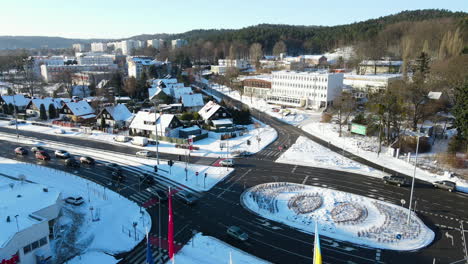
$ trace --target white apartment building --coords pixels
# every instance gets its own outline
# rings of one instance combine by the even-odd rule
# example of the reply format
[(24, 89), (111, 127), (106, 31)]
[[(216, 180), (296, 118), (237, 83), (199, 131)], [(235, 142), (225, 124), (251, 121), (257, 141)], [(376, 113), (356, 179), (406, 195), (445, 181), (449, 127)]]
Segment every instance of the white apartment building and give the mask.
[(142, 77), (141, 76), (144, 70), (152, 65), (159, 66), (160, 66), (164, 63), (154, 60), (153, 58), (147, 57), (128, 57), (127, 60), (128, 69), (128, 73), (129, 77), (134, 77), (138, 79)]
[(92, 65), (41, 65), (41, 75), (45, 82), (54, 82), (59, 80), (61, 76), (64, 72), (75, 73), (85, 71), (109, 72), (110, 72), (118, 69), (117, 64), (94, 64)]
[(40, 77), (41, 75), (41, 65), (46, 65), (57, 66), (64, 65), (65, 60), (65, 56), (34, 56), (29, 59), (32, 61), (31, 65), (33, 73), (34, 73), (35, 77)]
[(123, 56), (124, 55), (130, 55), (133, 49), (134, 49), (138, 48), (137, 43), (136, 41), (132, 40), (124, 40), (120, 42), (120, 44)]
[(267, 102), (283, 105), (316, 109), (324, 108), (333, 103), (334, 99), (341, 94), (343, 83), (343, 73), (313, 72), (277, 71), (272, 73), (272, 87), (271, 92), (267, 98)]
[(233, 67), (239, 69), (247, 69), (249, 66), (249, 64), (247, 60), (239, 59), (219, 59), (218, 62), (219, 66), (229, 67)]
[(79, 65), (84, 65), (103, 64), (113, 64), (116, 56), (108, 54), (96, 55), (89, 55), (83, 54), (79, 56), (77, 56), (77, 61)]
[(173, 49), (182, 47), (188, 44), (187, 40), (181, 39), (176, 39), (171, 41), (171, 45)]
[(162, 39), (155, 39), (151, 40), (147, 40), (147, 46), (150, 47), (150, 46), (156, 48), (154, 49), (159, 49), (163, 47), (164, 43), (164, 40)]
[(366, 75), (348, 74), (344, 74), (343, 84), (351, 87), (355, 90), (366, 93), (366, 94), (375, 92), (386, 89), (390, 83), (402, 79), (402, 74), (388, 74)]
[(87, 49), (89, 49), (87, 45), (79, 43), (75, 44), (73, 44), (73, 47), (72, 45), (74, 51), (77, 52), (84, 52), (89, 50)]
[(105, 52), (107, 49), (107, 45), (106, 43), (98, 42), (93, 42), (95, 43), (91, 43), (91, 51), (96, 52)]
[(43, 263), (42, 261), (50, 260), (51, 256), (50, 240), (53, 236), (53, 228), (56, 220), (60, 214), (62, 197), (59, 191), (38, 184), (32, 183), (3, 180), (0, 183), (0, 213), (1, 217), (0, 226), (0, 262), (13, 263), (30, 264)]

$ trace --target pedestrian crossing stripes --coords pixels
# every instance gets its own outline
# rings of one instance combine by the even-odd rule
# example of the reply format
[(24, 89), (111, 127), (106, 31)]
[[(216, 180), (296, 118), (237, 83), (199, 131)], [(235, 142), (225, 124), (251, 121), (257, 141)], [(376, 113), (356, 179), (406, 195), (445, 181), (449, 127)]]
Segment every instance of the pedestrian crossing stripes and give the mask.
[[(118, 264), (145, 264), (146, 262), (147, 247), (146, 246), (146, 239), (136, 247), (125, 257)], [(167, 249), (163, 249), (152, 243), (151, 249), (153, 258), (155, 264), (161, 264), (166, 263), (169, 259)], [(150, 236), (150, 238), (154, 238), (156, 236)]]

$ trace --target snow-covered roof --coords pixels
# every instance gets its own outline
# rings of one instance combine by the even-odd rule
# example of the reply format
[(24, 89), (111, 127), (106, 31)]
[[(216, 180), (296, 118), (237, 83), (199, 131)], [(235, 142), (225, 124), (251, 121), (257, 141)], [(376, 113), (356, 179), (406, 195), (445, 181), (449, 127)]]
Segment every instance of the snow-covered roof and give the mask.
[(268, 81), (272, 81), (272, 75), (270, 74), (263, 74), (261, 75), (257, 75), (245, 76), (239, 77), (239, 80), (244, 80), (255, 79)]
[(194, 125), (194, 126), (181, 129), (180, 131), (189, 132), (201, 130), (200, 129), (198, 126)]
[(149, 99), (152, 100), (155, 96), (159, 95), (161, 92), (165, 92), (159, 87), (151, 87), (153, 88), (148, 88)]
[(79, 116), (83, 119), (89, 119), (94, 118), (97, 116), (94, 114), (88, 114), (86, 115)]
[(205, 120), (209, 119), (217, 110), (221, 108), (221, 106), (215, 102), (213, 101), (209, 101), (208, 103), (204, 105), (202, 109), (198, 112), (201, 117)]
[(19, 107), (23, 107), (29, 104), (30, 100), (29, 98), (24, 97), (24, 95), (20, 94), (16, 95), (4, 95), (0, 97), (5, 101), (6, 104), (10, 104), (15, 105)]
[(373, 65), (380, 66), (401, 66), (403, 62), (401, 61), (380, 60), (379, 60), (364, 60), (359, 64), (362, 65), (368, 65), (375, 66)]
[[(0, 181), (0, 214), (1, 218), (0, 225), (0, 248), (5, 247), (10, 239), (18, 232), (17, 223), (20, 232), (32, 226), (44, 221), (51, 220), (49, 219), (43, 219), (35, 214), (39, 211), (50, 206), (55, 205), (60, 198), (60, 192), (52, 188), (48, 187), (47, 192), (44, 191), (45, 186), (37, 184), (24, 182), (24, 183), (2, 179)], [(9, 215), (10, 219), (10, 222), (5, 221)], [(34, 218), (30, 217), (29, 215), (37, 216)]]
[(305, 59), (312, 60), (318, 60), (322, 58), (323, 57), (327, 58), (323, 55), (303, 55), (301, 56)]
[(438, 100), (441, 98), (442, 94), (442, 92), (430, 92), (429, 91), (428, 96), (429, 99)]
[(31, 100), (31, 103), (38, 109), (40, 109), (41, 104), (43, 104), (45, 108), (46, 111), (49, 111), (50, 104), (55, 105), (53, 106), (57, 109), (63, 108), (62, 107), (61, 99), (57, 99), (49, 97), (45, 97), (47, 98), (36, 98)]
[(66, 103), (66, 104), (71, 111), (72, 111), (73, 115), (78, 116), (83, 116), (91, 114), (94, 114), (94, 109), (90, 106), (88, 102), (84, 101), (79, 101), (77, 102), (70, 102)]
[(213, 125), (217, 126), (228, 125), (232, 125), (233, 123), (232, 119), (219, 119), (217, 120), (212, 120), (213, 124)]
[(182, 98), (182, 103), (184, 106), (185, 107), (191, 107), (204, 106), (203, 98), (201, 94), (184, 94), (180, 97)]
[(111, 115), (114, 120), (119, 121), (124, 121), (129, 120), (132, 116), (132, 114), (124, 104), (117, 104), (117, 105), (105, 107), (105, 110)]
[(189, 87), (183, 87), (181, 88), (172, 88), (171, 90), (171, 94), (174, 98), (178, 100), (184, 95), (192, 94), (193, 92), (191, 88)]
[(178, 82), (176, 78), (166, 78), (162, 79), (157, 79), (153, 80), (153, 85), (159, 85), (160, 81), (163, 81), (165, 85), (170, 84), (174, 84)]
[(170, 126), (169, 125), (175, 117), (175, 115), (171, 114), (155, 114), (154, 112), (140, 111), (135, 115), (135, 116), (130, 125), (129, 128), (144, 130), (151, 131), (155, 132), (155, 127), (154, 123), (157, 117), (157, 128), (158, 130), (163, 129), (163, 131), (166, 127)]

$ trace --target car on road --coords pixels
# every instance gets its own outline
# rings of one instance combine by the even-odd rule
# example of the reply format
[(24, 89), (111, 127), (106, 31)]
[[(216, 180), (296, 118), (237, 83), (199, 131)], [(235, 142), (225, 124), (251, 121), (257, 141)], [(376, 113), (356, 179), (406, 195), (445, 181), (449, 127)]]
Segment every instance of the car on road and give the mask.
[(45, 149), (43, 147), (39, 146), (35, 146), (31, 148), (31, 152), (36, 153), (38, 151), (45, 151)]
[(56, 150), (54, 153), (56, 158), (66, 159), (70, 158), (71, 155), (66, 151), (64, 150)]
[(437, 181), (433, 183), (433, 186), (436, 188), (444, 189), (445, 190), (449, 190), (447, 191), (452, 192), (456, 190), (456, 183), (451, 181), (443, 180), (445, 181)]
[(76, 206), (79, 206), (83, 204), (84, 203), (84, 199), (80, 196), (78, 197), (67, 197), (65, 200), (66, 203), (69, 204)]
[(147, 173), (143, 173), (143, 174), (139, 176), (139, 180), (141, 184), (142, 183), (149, 185), (153, 185), (155, 182), (153, 176)]
[(8, 124), (11, 125), (16, 125), (17, 124), (16, 120), (10, 120)]
[(177, 193), (179, 197), (182, 201), (188, 205), (194, 205), (197, 199), (194, 195), (187, 191), (181, 191)]
[(234, 152), (232, 156), (235, 157), (245, 157), (252, 156), (253, 154), (252, 152), (246, 151), (241, 151), (239, 152)]
[(391, 175), (393, 176), (384, 176), (383, 178), (383, 182), (387, 184), (392, 184), (396, 185), (400, 187), (401, 186), (405, 186), (409, 185), (409, 183), (406, 179), (405, 177), (401, 176), (395, 176)]
[(69, 167), (78, 168), (80, 167), (80, 163), (75, 159), (73, 158), (69, 158), (65, 160), (65, 165)]
[(224, 167), (233, 167), (234, 165), (234, 160), (232, 159), (225, 159), (221, 161), (220, 160), (219, 164)]
[(16, 149), (15, 147), (15, 151), (14, 149), (16, 155), (27, 155), (28, 153), (27, 149), (26, 149), (22, 147), (17, 147)]
[(114, 163), (108, 163), (104, 166), (106, 166), (107, 170), (109, 170), (113, 172), (122, 172), (122, 170), (120, 166), (118, 164)]
[(232, 237), (236, 239), (241, 241), (245, 241), (248, 239), (248, 235), (246, 232), (242, 231), (242, 229), (236, 226), (230, 226), (227, 230), (227, 234)]
[(123, 182), (125, 179), (125, 178), (121, 170), (116, 170), (118, 171), (113, 171), (112, 174), (112, 179), (115, 181), (119, 182)]
[(152, 152), (148, 151), (143, 150), (145, 151), (140, 151), (136, 152), (136, 156), (143, 157), (151, 157), (151, 153)]
[(36, 154), (35, 155), (36, 159), (45, 160), (50, 160), (50, 156), (47, 152), (43, 151), (38, 151), (34, 153)]
[(82, 164), (86, 164), (90, 165), (95, 164), (95, 160), (93, 158), (86, 156), (82, 156), (84, 157), (80, 157), (80, 161)]
[(53, 133), (58, 134), (65, 134), (65, 130), (63, 129), (57, 129), (53, 131), (55, 132)]

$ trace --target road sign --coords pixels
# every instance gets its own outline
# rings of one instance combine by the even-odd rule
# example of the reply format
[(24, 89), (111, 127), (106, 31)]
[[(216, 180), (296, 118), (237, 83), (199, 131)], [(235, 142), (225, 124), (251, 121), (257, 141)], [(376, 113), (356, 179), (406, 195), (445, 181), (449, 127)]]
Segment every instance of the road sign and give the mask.
[(358, 134), (366, 136), (366, 133), (367, 127), (363, 125), (352, 123), (351, 126), (351, 132), (357, 134)]
[(198, 170), (195, 174), (196, 174), (197, 177), (199, 174)]
[(397, 234), (396, 237), (396, 239), (401, 240), (402, 236), (401, 234)]
[(403, 199), (400, 200), (402, 201), (400, 201), (402, 205), (405, 205), (406, 203), (407, 202)]

